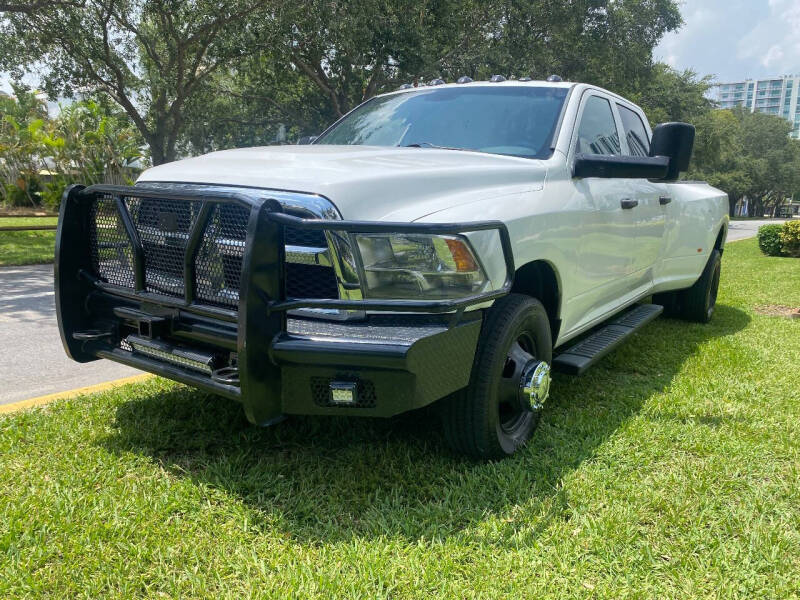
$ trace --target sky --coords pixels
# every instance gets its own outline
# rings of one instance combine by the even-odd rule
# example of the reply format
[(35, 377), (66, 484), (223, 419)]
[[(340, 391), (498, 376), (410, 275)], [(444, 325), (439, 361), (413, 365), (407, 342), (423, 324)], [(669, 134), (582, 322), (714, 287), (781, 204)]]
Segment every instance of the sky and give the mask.
[(787, 74), (800, 74), (800, 0), (682, 0), (681, 11), (685, 23), (680, 30), (666, 35), (654, 53), (654, 58), (681, 70), (689, 68), (701, 75), (715, 75), (719, 82), (764, 78)]

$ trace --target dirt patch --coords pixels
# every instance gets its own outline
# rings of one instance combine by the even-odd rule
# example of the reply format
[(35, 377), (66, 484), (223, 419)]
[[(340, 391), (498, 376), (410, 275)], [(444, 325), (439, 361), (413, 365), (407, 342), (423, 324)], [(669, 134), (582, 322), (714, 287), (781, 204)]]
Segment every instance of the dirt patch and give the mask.
[(796, 308), (782, 305), (758, 305), (754, 307), (756, 313), (769, 316), (775, 316), (787, 318), (800, 318), (800, 308)]

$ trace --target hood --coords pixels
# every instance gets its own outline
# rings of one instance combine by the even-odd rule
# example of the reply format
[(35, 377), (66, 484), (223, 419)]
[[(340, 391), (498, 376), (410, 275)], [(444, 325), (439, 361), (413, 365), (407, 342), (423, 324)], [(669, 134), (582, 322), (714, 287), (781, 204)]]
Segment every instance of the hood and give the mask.
[(318, 194), (332, 200), (345, 219), (411, 221), (458, 204), (510, 194), (542, 189), (547, 167), (542, 161), (474, 152), (422, 148), (311, 145), (265, 147), (220, 151), (147, 169), (139, 178), (139, 182), (169, 182), (237, 186)]

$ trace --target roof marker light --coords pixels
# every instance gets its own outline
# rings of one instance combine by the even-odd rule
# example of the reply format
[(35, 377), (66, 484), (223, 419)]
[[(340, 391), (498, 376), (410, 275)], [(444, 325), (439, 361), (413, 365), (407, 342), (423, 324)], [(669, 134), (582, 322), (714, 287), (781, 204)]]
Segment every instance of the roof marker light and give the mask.
[(520, 82), (528, 82), (532, 81), (532, 78), (530, 77), (522, 77), (517, 80)]
[(457, 83), (460, 84), (464, 84), (473, 82), (473, 79), (467, 76), (462, 76), (457, 79)]
[(440, 78), (436, 78), (436, 79), (431, 80), (428, 85), (432, 86), (436, 86), (445, 84), (444, 80)]
[(400, 90), (410, 89), (414, 87), (411, 83), (405, 83), (399, 87), (399, 91)]
[(558, 75), (553, 74), (549, 76), (548, 76), (546, 80), (546, 81), (551, 82), (561, 82), (564, 80)]
[(504, 76), (496, 74), (497, 75), (493, 75), (490, 79), (490, 82), (503, 82), (507, 80)]

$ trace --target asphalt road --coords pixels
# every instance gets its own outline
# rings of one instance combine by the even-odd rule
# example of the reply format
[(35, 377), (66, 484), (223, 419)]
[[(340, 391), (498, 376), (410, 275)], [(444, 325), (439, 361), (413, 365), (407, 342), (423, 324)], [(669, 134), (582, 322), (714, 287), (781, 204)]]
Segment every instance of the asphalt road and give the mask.
[[(33, 266), (0, 268), (0, 350), (4, 354), (0, 359), (0, 404), (3, 404), (87, 386), (137, 374), (137, 370), (103, 360), (80, 365), (67, 358), (61, 345), (55, 314), (52, 265)], [(758, 228), (765, 223), (779, 223), (783, 220), (763, 220), (731, 221), (727, 241), (733, 241), (755, 236)]]
[(86, 386), (138, 374), (137, 370), (103, 360), (82, 364), (76, 363), (67, 358), (62, 347), (57, 325), (54, 301), (52, 264), (31, 266), (0, 268), (0, 387), (0, 405)]
[(768, 219), (764, 220), (758, 220), (730, 221), (727, 239), (728, 242), (754, 237), (757, 233), (759, 227), (766, 224), (779, 224), (784, 223), (787, 219)]

